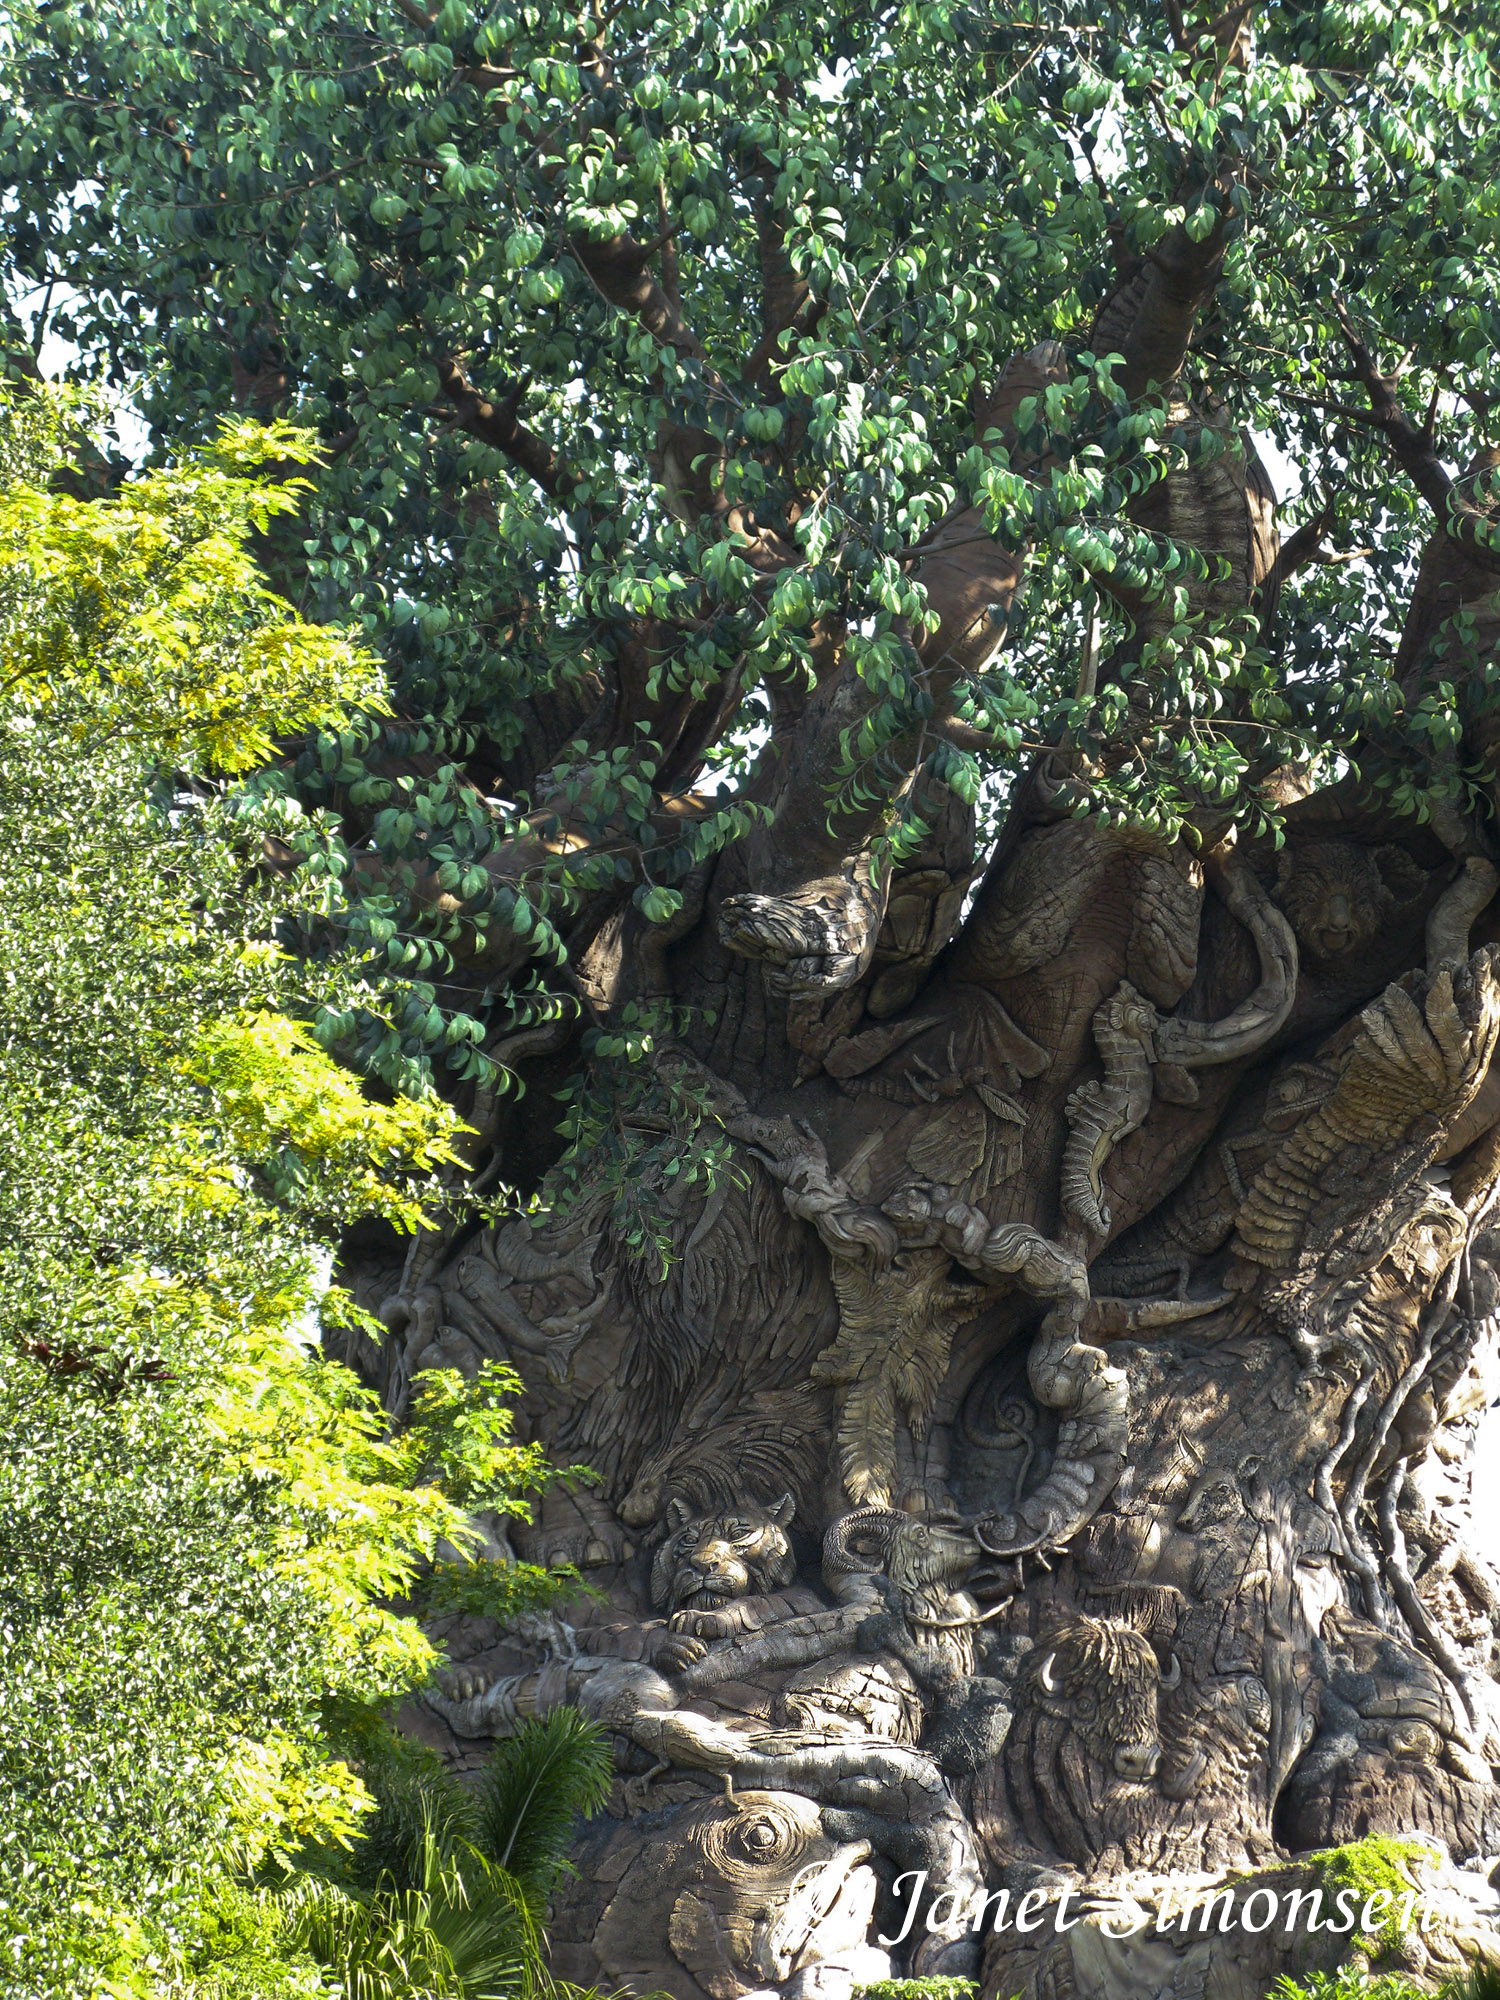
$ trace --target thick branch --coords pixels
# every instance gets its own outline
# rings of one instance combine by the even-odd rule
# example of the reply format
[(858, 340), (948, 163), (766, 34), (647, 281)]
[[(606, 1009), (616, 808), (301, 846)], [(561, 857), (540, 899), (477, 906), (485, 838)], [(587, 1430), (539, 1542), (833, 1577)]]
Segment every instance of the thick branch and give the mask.
[(703, 360), (704, 347), (663, 285), (652, 274), (649, 268), (652, 247), (639, 244), (629, 234), (601, 240), (574, 235), (570, 240), (571, 248), (588, 276), (609, 303), (630, 314), (657, 340), (673, 349), (683, 358)]
[(1116, 379), (1132, 402), (1154, 390), (1171, 387), (1183, 369), (1199, 313), (1215, 292), (1226, 249), (1227, 217), (1222, 214), (1212, 231), (1201, 242), (1194, 242), (1183, 225), (1176, 226), (1150, 253), (1138, 272), (1102, 306), (1091, 328), (1090, 342), (1095, 354), (1121, 353), (1125, 364)]

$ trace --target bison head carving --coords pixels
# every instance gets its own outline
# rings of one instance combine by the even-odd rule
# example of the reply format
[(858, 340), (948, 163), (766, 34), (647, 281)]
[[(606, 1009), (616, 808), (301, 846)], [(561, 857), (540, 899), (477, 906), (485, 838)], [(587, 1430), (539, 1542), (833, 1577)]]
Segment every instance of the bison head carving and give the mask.
[(1071, 1619), (1034, 1648), (1019, 1676), (1016, 1708), (1003, 1750), (1007, 1791), (1030, 1843), (1085, 1866), (1109, 1843), (1112, 1804), (1154, 1780), (1161, 1760), (1159, 1697), (1180, 1682), (1181, 1668), (1174, 1655), (1164, 1672), (1153, 1645), (1138, 1628), (1124, 1621), (1079, 1616)]

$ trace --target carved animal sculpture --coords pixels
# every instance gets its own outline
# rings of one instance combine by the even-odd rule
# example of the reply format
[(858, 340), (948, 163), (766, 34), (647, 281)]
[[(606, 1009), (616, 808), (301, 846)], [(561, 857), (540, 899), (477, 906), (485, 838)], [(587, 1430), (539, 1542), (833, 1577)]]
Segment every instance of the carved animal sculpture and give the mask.
[[(653, 1559), (650, 1587), (653, 1606), (676, 1622), (683, 1613), (720, 1613), (736, 1601), (781, 1590), (792, 1583), (796, 1567), (786, 1533), (795, 1506), (790, 1495), (784, 1495), (768, 1509), (752, 1504), (707, 1517), (691, 1516), (685, 1502), (675, 1498), (668, 1507), (668, 1535)], [(723, 1636), (732, 1626), (715, 1629), (712, 1636)], [(683, 1620), (683, 1629), (697, 1630), (691, 1620)]]
[(1158, 1703), (1161, 1690), (1176, 1687), (1181, 1671), (1175, 1659), (1164, 1676), (1152, 1644), (1136, 1627), (1119, 1620), (1077, 1616), (1036, 1647), (1018, 1676), (1016, 1708), (1004, 1749), (1005, 1780), (1010, 1800), (1028, 1840), (1042, 1852), (1055, 1850), (1082, 1867), (1090, 1867), (1111, 1842), (1108, 1827), (1110, 1795), (1121, 1787), (1138, 1788), (1153, 1780), (1161, 1759)]
[(974, 1632), (981, 1619), (977, 1602), (961, 1587), (980, 1560), (981, 1550), (971, 1535), (955, 1527), (920, 1521), (892, 1509), (871, 1506), (854, 1510), (834, 1523), (825, 1537), (823, 1563), (825, 1579), (835, 1594), (845, 1599), (875, 1590), (874, 1577), (884, 1577), (918, 1648), (944, 1659), (962, 1676), (972, 1675), (975, 1664)]
[(1332, 1824), (1340, 1840), (1360, 1837), (1377, 1812), (1396, 1799), (1403, 1824), (1439, 1836), (1458, 1854), (1491, 1851), (1500, 1829), (1489, 1759), (1475, 1753), (1480, 1747), (1450, 1681), (1427, 1658), (1396, 1634), (1381, 1632), (1345, 1607), (1335, 1607), (1323, 1622), (1329, 1678), (1320, 1695), (1317, 1734), (1289, 1781), (1282, 1809), (1288, 1826), (1300, 1837), (1308, 1825)]
[(655, 1819), (597, 1831), (553, 1911), (553, 1974), (581, 1986), (659, 1992), (668, 1973), (673, 2000), (726, 2000), (798, 1979), (809, 1994), (819, 1991), (821, 1967), (874, 1979), (889, 1973), (889, 1958), (867, 1946), (877, 1886), (867, 1841), (840, 1842), (824, 1834), (818, 1806), (798, 1794), (747, 1790), (688, 1802)]
[(909, 1670), (896, 1658), (842, 1654), (793, 1672), (778, 1694), (772, 1708), (773, 1721), (817, 1733), (852, 1733), (877, 1736), (901, 1743), (915, 1744), (921, 1735), (924, 1715), (921, 1693)]
[(1367, 944), (1397, 907), (1411, 902), (1424, 887), (1425, 875), (1402, 849), (1390, 845), (1370, 849), (1342, 840), (1318, 840), (1281, 852), (1273, 896), (1294, 927), (1305, 958), (1315, 966), (1349, 958)]
[(1163, 1725), (1163, 1754), (1155, 1789), (1141, 1794), (1139, 1819), (1132, 1825), (1113, 1828), (1130, 1866), (1164, 1870), (1191, 1868), (1206, 1870), (1271, 1862), (1277, 1853), (1271, 1826), (1271, 1767), (1275, 1718), (1272, 1694), (1259, 1674), (1196, 1675), (1172, 1700), (1170, 1720)]

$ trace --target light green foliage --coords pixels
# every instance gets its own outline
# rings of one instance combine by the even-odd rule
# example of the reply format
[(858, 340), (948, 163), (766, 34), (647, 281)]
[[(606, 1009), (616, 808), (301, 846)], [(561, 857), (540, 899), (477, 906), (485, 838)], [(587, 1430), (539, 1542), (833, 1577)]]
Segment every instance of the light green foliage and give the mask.
[(32, 715), (64, 718), (75, 734), (108, 731), (186, 768), (241, 772), (267, 761), (278, 737), (340, 722), (353, 701), (382, 704), (367, 662), (343, 634), (301, 621), (268, 590), (249, 551), (250, 532), (295, 511), (312, 488), (306, 479), (254, 476), (271, 459), (307, 464), (313, 453), (309, 435), (279, 422), (265, 430), (242, 422), (223, 429), (197, 460), (131, 480), (116, 490), (86, 498), (33, 486), (11, 486), (0, 519), (0, 637), (6, 664), (5, 700)]
[[(337, 1228), (370, 1209), (414, 1226), (456, 1123), (435, 1100), (376, 1107), (281, 1010), (375, 1001), (351, 965), (297, 959), (275, 942), (326, 904), (329, 880), (295, 864), (322, 849), (318, 827), (274, 788), (234, 789), (216, 771), (259, 752), (264, 732), (328, 722), (340, 702), (377, 700), (366, 657), (336, 632), (298, 626), (247, 578), (246, 535), (279, 499), (255, 464), (294, 442), (241, 427), (204, 459), (97, 500), (61, 502), (49, 480), (82, 476), (59, 459), (67, 425), (35, 401), (0, 414), (0, 767), (0, 1816), (7, 1993), (164, 1993), (208, 1955), (227, 1870), (355, 1832), (369, 1799), (336, 1734), (429, 1672), (434, 1656), (416, 1624), (386, 1607), (411, 1589), (439, 1543), (471, 1544), (466, 1502), (511, 1506), (548, 1475), (533, 1449), (510, 1442), (505, 1375), (433, 1381), (412, 1431), (396, 1436), (348, 1371), (318, 1356), (318, 1319), (354, 1311), (325, 1281)], [(309, 1962), (294, 1957), (252, 1991), (311, 1992)], [(269, 842), (287, 862), (259, 868)]]
[[(1272, 1990), (1271, 2000), (1426, 2000), (1428, 1990), (1402, 1974), (1373, 1974), (1360, 1963), (1328, 1973), (1311, 1974), (1302, 1982), (1286, 1976)], [(1500, 1973), (1490, 1966), (1476, 1965), (1461, 1975), (1447, 1979), (1435, 1991), (1434, 2000), (1500, 2000)]]
[[(1317, 1852), (1308, 1859), (1329, 1902), (1346, 1889), (1361, 1910), (1370, 1896), (1383, 1891), (1391, 1897), (1393, 1905), (1418, 1885), (1410, 1870), (1414, 1862), (1430, 1866), (1439, 1858), (1430, 1844), (1418, 1838), (1396, 1838), (1374, 1835), (1341, 1847)], [(1362, 1940), (1368, 1947), (1379, 1948), (1394, 1942), (1399, 1924), (1393, 1914), (1373, 1938)]]
[(960, 1978), (927, 1977), (921, 1978), (879, 1980), (855, 1988), (859, 2000), (970, 2000), (977, 1990), (976, 1981)]
[(1426, 1991), (1401, 1974), (1373, 1976), (1361, 1965), (1340, 1968), (1332, 1973), (1313, 1973), (1300, 1982), (1288, 1976), (1281, 1979), (1272, 1990), (1271, 2000), (1420, 2000)]
[(422, 1225), (422, 1206), (395, 1187), (390, 1174), (415, 1167), (429, 1170), (458, 1160), (452, 1149), (453, 1121), (438, 1100), (399, 1098), (390, 1106), (373, 1103), (354, 1077), (329, 1059), (304, 1024), (261, 1011), (244, 1018), (215, 1019), (202, 1027), (183, 1073), (212, 1095), (215, 1140), (238, 1159), (254, 1163), (281, 1199), (315, 1211), (320, 1188), (326, 1187), (334, 1205), (355, 1203), (409, 1231)]
[[(577, 1000), (556, 970), (570, 913), (607, 890), (651, 923), (670, 923), (695, 863), (759, 825), (765, 798), (749, 779), (772, 694), (814, 671), (817, 634), (842, 630), (872, 698), (847, 738), (828, 807), (875, 802), (896, 856), (946, 789), (994, 805), (1038, 746), (1070, 741), (1113, 761), (1094, 806), (1173, 830), (1193, 816), (1275, 817), (1262, 781), (1290, 765), (1324, 778), (1352, 760), (1414, 813), (1448, 770), (1459, 656), (1407, 710), (1389, 670), (1415, 549), (1431, 519), (1350, 390), (1333, 305), (1342, 301), (1382, 365), (1413, 355), (1399, 394), (1451, 467), (1486, 440), (1500, 380), (1500, 138), (1490, 17), (1482, 6), (1364, 0), (1258, 9), (1253, 65), (1227, 70), (1213, 45), (1172, 49), (1161, 9), (1136, 0), (927, 1), (848, 12), (791, 0), (627, 0), (594, 16), (557, 0), (450, 0), (440, 8), (344, 0), (132, 0), (125, 12), (59, 0), (15, 14), (0, 132), (13, 297), (141, 392), (160, 439), (209, 438), (235, 395), (314, 427), (329, 451), (300, 520), (269, 523), (280, 575), (310, 617), (345, 617), (387, 664), (390, 714), (307, 741), (291, 773), (298, 798), (339, 810), (328, 866), (366, 857), (348, 923), (376, 960), (420, 983), (514, 941), (532, 957), (532, 987), (445, 997), (418, 983), (403, 1007), (330, 1013), (325, 1029), (391, 1075), (415, 1061), (495, 1084), (484, 1040)], [(1236, 453), (1236, 425), (1259, 429), (1301, 473), (1286, 529), (1327, 508), (1329, 549), (1362, 558), (1305, 570), (1264, 623), (1207, 604), (1205, 558), (1125, 514), (1171, 467)], [(1117, 275), (1180, 224), (1195, 243), (1222, 236), (1226, 264), (1188, 376), (1211, 375), (1227, 427), (1184, 430), (1156, 400), (1124, 402), (1114, 361), (1086, 345), (1093, 314)], [(1032, 559), (997, 660), (955, 691), (976, 747), (935, 741), (933, 678), (914, 653), (921, 537), (960, 502)], [(532, 801), (495, 788), (537, 693), (591, 702), (590, 675), (645, 671), (624, 740), (574, 744)], [(1046, 337), (1065, 344), (1068, 378), (1023, 404), (1014, 441), (974, 437), (974, 408), (1009, 358)], [(681, 322), (609, 304), (585, 265), (629, 236), (637, 274), (681, 301)], [(1145, 635), (1124, 679), (1078, 694), (1089, 613), (1102, 611), (1101, 653), (1130, 636), (1130, 603)], [(714, 505), (683, 502), (691, 471), (656, 459), (663, 424), (703, 440)], [(735, 524), (750, 512), (792, 552), (780, 573), (756, 567)], [(701, 764), (722, 786), (706, 817), (667, 810)], [(457, 427), (453, 366), (461, 367), (490, 414)], [(527, 837), (543, 804), (569, 835), (544, 849)], [(811, 295), (796, 316), (761, 312), (804, 280)], [(701, 753), (673, 749), (687, 701)]]

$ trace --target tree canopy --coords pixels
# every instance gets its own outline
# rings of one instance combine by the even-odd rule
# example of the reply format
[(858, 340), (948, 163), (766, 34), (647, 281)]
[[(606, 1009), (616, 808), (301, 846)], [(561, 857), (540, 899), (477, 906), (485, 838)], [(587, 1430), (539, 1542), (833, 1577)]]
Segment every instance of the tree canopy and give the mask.
[[(712, 855), (738, 845), (752, 888), (793, 893), (860, 850), (915, 855), (954, 799), (1002, 801), (1036, 751), (1063, 745), (1087, 758), (1086, 802), (1174, 830), (1272, 819), (1291, 789), (1360, 766), (1418, 813), (1434, 783), (1452, 793), (1456, 661), (1403, 688), (1397, 665), (1432, 633), (1406, 611), (1415, 554), (1436, 526), (1467, 560), (1490, 548), (1479, 464), (1492, 422), (1500, 268), (1493, 43), (1482, 7), (1280, 4), (1204, 17), (1175, 7), (881, 5), (835, 14), (791, 4), (463, 5), (259, 6), (142, 0), (123, 11), (57, 0), (17, 27), (0, 160), (12, 190), (9, 279), (18, 335), (44, 321), (137, 393), (159, 441), (206, 437), (230, 409), (297, 413), (328, 456), (298, 521), (278, 524), (273, 573), (310, 617), (341, 622), (385, 660), (392, 708), (371, 736), (326, 729), (287, 762), (298, 797), (336, 812), (356, 935), (414, 986), (404, 1012), (340, 1024), (365, 1063), (434, 1062), (489, 1089), (512, 1037), (579, 1001), (568, 967), (610, 923), (681, 935)], [(1296, 478), (1282, 558), (1258, 562), (1245, 521), (1192, 518), (1215, 468), (1269, 501), (1240, 430), (1263, 437)]]

